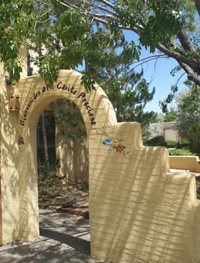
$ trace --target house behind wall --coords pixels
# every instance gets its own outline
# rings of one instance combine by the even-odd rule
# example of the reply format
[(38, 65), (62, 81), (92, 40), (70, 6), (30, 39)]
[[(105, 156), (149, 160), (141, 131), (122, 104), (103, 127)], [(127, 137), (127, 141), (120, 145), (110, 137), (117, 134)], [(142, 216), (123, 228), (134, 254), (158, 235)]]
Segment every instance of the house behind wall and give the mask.
[(157, 136), (162, 135), (164, 137), (165, 141), (173, 141), (178, 142), (180, 139), (178, 132), (175, 127), (176, 122), (175, 121), (173, 122), (168, 122), (158, 123), (154, 123), (150, 124), (149, 128), (150, 132), (150, 136), (149, 139), (151, 139)]

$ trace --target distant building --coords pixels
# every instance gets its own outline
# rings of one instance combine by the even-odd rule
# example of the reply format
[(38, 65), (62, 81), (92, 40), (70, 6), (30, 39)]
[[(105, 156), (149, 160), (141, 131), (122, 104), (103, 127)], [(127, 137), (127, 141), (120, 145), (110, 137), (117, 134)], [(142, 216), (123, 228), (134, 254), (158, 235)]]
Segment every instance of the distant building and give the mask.
[(165, 141), (173, 141), (178, 142), (180, 139), (178, 132), (178, 131), (175, 127), (176, 122), (174, 120), (173, 122), (169, 122), (157, 123), (150, 124), (149, 131), (150, 129), (150, 134), (149, 139), (151, 139), (157, 136), (162, 135), (165, 139)]

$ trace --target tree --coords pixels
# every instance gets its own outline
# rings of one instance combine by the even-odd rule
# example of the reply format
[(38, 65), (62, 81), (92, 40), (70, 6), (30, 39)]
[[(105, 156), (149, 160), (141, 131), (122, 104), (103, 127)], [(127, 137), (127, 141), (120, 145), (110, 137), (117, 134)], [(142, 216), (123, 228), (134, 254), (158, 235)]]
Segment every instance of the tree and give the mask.
[(166, 122), (170, 122), (175, 121), (177, 116), (177, 112), (174, 108), (170, 108), (170, 109), (163, 117), (163, 121)]
[[(144, 137), (148, 127), (150, 123), (155, 117), (156, 114), (153, 111), (149, 112), (143, 112), (147, 102), (151, 101), (156, 90), (149, 91), (149, 85), (143, 77), (143, 72), (137, 73), (132, 69), (130, 69), (130, 64), (123, 61), (123, 54), (117, 55), (116, 53), (116, 65), (112, 68), (106, 68), (100, 72), (100, 80), (97, 76), (97, 80), (103, 88), (107, 94), (115, 110), (118, 122), (129, 121), (137, 121), (142, 124), (143, 132)], [(103, 78), (104, 82), (101, 81)]]
[(198, 122), (193, 125), (193, 126), (189, 128), (188, 132), (188, 136), (189, 146), (190, 150), (194, 153), (196, 153), (200, 154), (200, 122)]
[(82, 117), (80, 110), (77, 108), (75, 104), (68, 100), (63, 98), (59, 99), (58, 99), (50, 104), (49, 106), (50, 108), (53, 112), (53, 116), (55, 117), (55, 121), (58, 127), (58, 131), (57, 136), (66, 136), (71, 139), (74, 140), (80, 139), (80, 141), (85, 139), (87, 134), (86, 135), (86, 130), (83, 118)]
[[(146, 1), (131, 1), (127, 0), (109, 1), (105, 0), (91, 1), (80, 0), (75, 2), (70, 0), (60, 1), (61, 6), (75, 10), (79, 9), (82, 13), (87, 12), (87, 15), (94, 21), (101, 24), (112, 32), (116, 32), (118, 28), (132, 31), (137, 34), (142, 45), (146, 47), (149, 47), (151, 52), (154, 52), (156, 48), (167, 56), (175, 59), (186, 73), (189, 79), (199, 85), (200, 85), (200, 80), (199, 76), (200, 72), (199, 57), (200, 57), (198, 39), (195, 38), (195, 34), (190, 34), (194, 32), (197, 33), (196, 27), (195, 16), (196, 12), (200, 13), (200, 6), (198, 0), (192, 1), (170, 0), (160, 1), (156, 0)], [(136, 47), (133, 41), (130, 44), (129, 48), (133, 49)]]
[[(134, 54), (130, 54), (127, 57), (127, 53), (119, 50), (126, 42), (123, 35), (121, 35), (114, 45), (106, 49), (108, 54), (112, 59), (113, 63), (106, 64), (104, 68), (99, 71), (91, 65), (91, 60), (86, 59), (86, 72), (92, 72), (94, 78), (104, 90), (109, 98), (115, 110), (118, 122), (129, 121), (137, 121), (141, 123), (145, 135), (147, 128), (151, 121), (155, 118), (155, 114), (153, 111), (149, 112), (143, 112), (147, 102), (151, 101), (153, 97), (155, 92), (155, 88), (153, 88), (151, 92), (149, 89), (149, 85), (143, 77), (143, 70), (139, 73), (135, 72), (133, 68), (130, 67), (135, 60)], [(108, 33), (101, 29), (97, 27), (96, 32), (98, 32), (98, 38), (103, 39), (107, 37)]]
[(176, 126), (178, 130), (181, 137), (186, 138), (188, 137), (188, 132), (189, 128), (193, 126), (196, 123), (200, 122), (200, 87), (196, 85), (189, 83), (187, 83), (191, 85), (189, 85), (188, 89), (179, 94), (176, 99), (177, 101), (177, 124)]
[[(139, 1), (131, 0), (117, 0), (113, 1), (103, 0), (79, 0), (75, 1), (69, 0), (53, 0), (41, 1), (37, 0), (33, 1), (29, 0), (14, 0), (10, 1), (2, 1), (0, 5), (0, 16), (1, 20), (0, 37), (0, 53), (1, 59), (5, 64), (5, 69), (8, 70), (11, 79), (19, 80), (20, 65), (15, 60), (17, 56), (17, 51), (20, 45), (29, 38), (31, 43), (36, 45), (40, 39), (44, 43), (47, 53), (42, 62), (41, 69), (41, 74), (44, 78), (46, 82), (51, 82), (56, 80), (58, 68), (70, 68), (74, 69), (83, 64), (85, 56), (95, 68), (99, 71), (106, 65), (113, 63), (112, 58), (107, 55), (107, 48), (117, 41), (123, 29), (136, 33), (139, 38), (139, 44), (135, 44), (134, 40), (124, 43), (123, 49), (127, 56), (132, 55), (139, 61), (139, 57), (141, 52), (141, 45), (150, 49), (151, 54), (157, 49), (162, 53), (159, 57), (165, 56), (173, 58), (178, 62), (179, 66), (176, 70), (183, 69), (189, 80), (200, 86), (200, 57), (198, 23), (197, 18), (200, 13), (200, 9), (199, 0), (162, 0), (164, 1), (152, 0)], [(92, 72), (83, 71), (83, 83), (88, 87), (92, 87), (94, 83)], [(98, 26), (103, 29), (108, 33), (106, 38), (98, 40), (98, 32), (95, 31)], [(142, 62), (157, 58), (157, 56), (152, 56), (143, 60)], [(173, 93), (178, 89), (174, 86)], [(28, 48), (34, 48), (30, 44)]]

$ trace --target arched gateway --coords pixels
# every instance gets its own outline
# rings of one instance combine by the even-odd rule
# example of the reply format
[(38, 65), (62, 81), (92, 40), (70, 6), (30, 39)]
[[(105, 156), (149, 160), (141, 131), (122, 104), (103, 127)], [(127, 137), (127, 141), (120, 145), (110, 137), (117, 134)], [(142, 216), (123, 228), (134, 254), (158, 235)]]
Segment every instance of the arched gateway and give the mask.
[(157, 147), (143, 147), (140, 125), (136, 123), (117, 123), (114, 110), (106, 95), (100, 87), (87, 93), (81, 82), (81, 75), (72, 71), (59, 71), (58, 81), (51, 87), (47, 86), (39, 75), (22, 79), (17, 85), (7, 86), (1, 86), (1, 186), (2, 220), (0, 220), (0, 241), (4, 244), (17, 240), (32, 241), (39, 237), (38, 206), (36, 147), (36, 127), (38, 118), (45, 107), (53, 100), (64, 97), (75, 103), (80, 110), (84, 119), (89, 143), (89, 176), (90, 198), (89, 202), (91, 235), (91, 252), (93, 257), (113, 262), (129, 263), (136, 262), (148, 262), (179, 263), (200, 262), (200, 253), (198, 247), (200, 239), (200, 203), (196, 199), (195, 178), (191, 174), (169, 173), (168, 160), (168, 154), (166, 149)]

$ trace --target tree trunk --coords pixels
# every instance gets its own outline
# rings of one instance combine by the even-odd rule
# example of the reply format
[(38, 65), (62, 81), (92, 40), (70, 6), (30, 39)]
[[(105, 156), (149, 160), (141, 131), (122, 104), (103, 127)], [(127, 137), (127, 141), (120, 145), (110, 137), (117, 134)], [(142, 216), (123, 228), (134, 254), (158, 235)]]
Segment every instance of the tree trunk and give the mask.
[(42, 132), (43, 144), (44, 154), (44, 158), (45, 162), (49, 163), (48, 149), (47, 144), (46, 128), (45, 121), (44, 110), (41, 115), (41, 122)]

